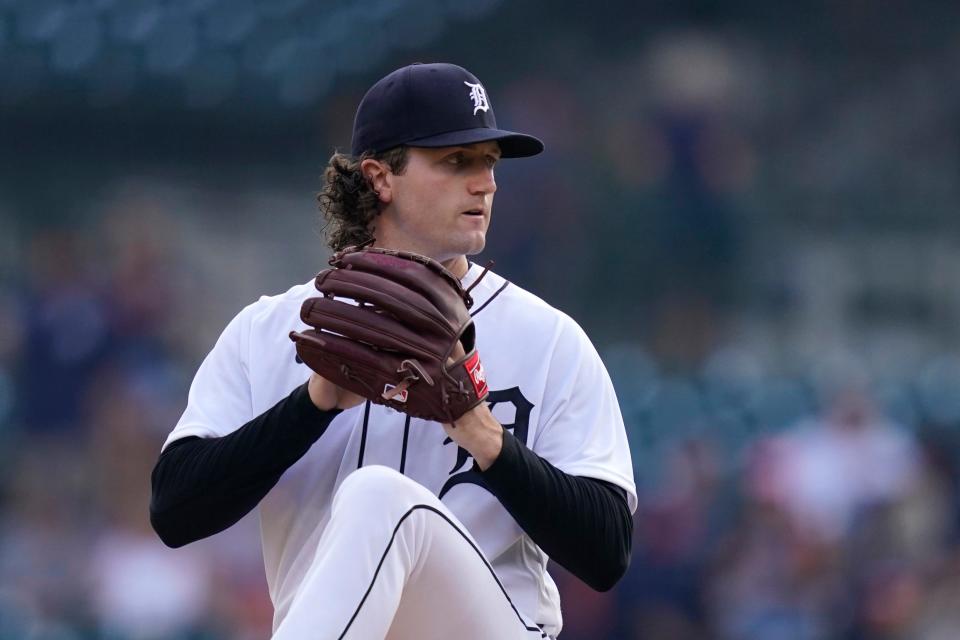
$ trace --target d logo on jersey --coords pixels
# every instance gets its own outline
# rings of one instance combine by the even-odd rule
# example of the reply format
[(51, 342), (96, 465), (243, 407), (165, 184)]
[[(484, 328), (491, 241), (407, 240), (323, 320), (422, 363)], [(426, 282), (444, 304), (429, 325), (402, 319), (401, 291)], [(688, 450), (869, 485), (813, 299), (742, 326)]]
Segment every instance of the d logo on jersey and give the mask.
[[(515, 417), (512, 424), (502, 424), (505, 429), (512, 430), (514, 436), (527, 445), (530, 415), (534, 405), (524, 397), (518, 386), (507, 389), (491, 391), (487, 397), (487, 401), (491, 410), (499, 403), (511, 403), (515, 410)], [(466, 465), (470, 456), (466, 450), (458, 447), (457, 458), (450, 476), (437, 496), (442, 499), (445, 494), (456, 485), (464, 483), (471, 483), (486, 488), (480, 475), (469, 466), (467, 470), (455, 473)], [(449, 444), (453, 442), (451, 438), (445, 438), (444, 445)]]

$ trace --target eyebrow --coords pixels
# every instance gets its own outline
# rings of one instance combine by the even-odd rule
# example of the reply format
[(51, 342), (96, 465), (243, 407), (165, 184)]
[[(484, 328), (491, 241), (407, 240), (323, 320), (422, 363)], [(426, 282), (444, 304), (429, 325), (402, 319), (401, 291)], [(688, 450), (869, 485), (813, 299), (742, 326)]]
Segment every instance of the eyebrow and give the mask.
[[(477, 147), (465, 145), (458, 145), (451, 147), (452, 149), (468, 151), (480, 151)], [(484, 153), (489, 153), (492, 155), (496, 155), (498, 158), (502, 156), (502, 151), (498, 147), (494, 147), (488, 151), (484, 151)]]

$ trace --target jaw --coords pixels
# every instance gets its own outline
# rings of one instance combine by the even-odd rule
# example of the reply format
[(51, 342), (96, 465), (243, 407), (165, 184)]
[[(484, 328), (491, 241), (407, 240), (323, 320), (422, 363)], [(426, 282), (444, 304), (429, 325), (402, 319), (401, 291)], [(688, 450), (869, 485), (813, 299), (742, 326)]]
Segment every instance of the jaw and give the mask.
[(432, 221), (422, 218), (400, 216), (395, 206), (391, 205), (384, 209), (371, 226), (372, 233), (376, 239), (375, 246), (385, 248), (408, 251), (426, 255), (444, 264), (465, 256), (480, 253), (485, 247), (489, 218), (489, 214), (471, 215), (458, 212), (455, 218)]

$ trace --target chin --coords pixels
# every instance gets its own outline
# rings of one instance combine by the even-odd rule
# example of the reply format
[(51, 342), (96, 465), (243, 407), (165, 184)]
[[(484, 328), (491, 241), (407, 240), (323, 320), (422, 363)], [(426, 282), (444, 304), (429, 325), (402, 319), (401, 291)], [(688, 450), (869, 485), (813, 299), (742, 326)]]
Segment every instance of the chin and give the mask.
[(485, 239), (473, 244), (468, 250), (464, 252), (464, 255), (475, 255), (481, 253), (485, 247)]
[(468, 238), (465, 238), (463, 255), (474, 255), (482, 252), (485, 247), (486, 242), (485, 233), (479, 233), (475, 234), (471, 234)]
[(463, 256), (468, 256), (480, 253), (484, 250), (486, 242), (484, 234), (471, 234), (467, 235), (459, 235), (455, 237), (447, 237), (442, 250), (434, 251), (432, 257), (441, 262)]

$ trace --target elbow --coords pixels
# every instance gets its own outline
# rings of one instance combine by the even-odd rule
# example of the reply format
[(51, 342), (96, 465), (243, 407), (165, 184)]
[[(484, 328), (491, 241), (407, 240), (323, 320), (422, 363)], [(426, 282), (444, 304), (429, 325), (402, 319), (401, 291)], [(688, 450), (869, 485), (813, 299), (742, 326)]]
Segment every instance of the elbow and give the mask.
[(171, 526), (168, 520), (158, 513), (151, 504), (150, 515), (150, 522), (153, 529), (163, 544), (170, 548), (179, 548), (186, 545), (189, 541), (178, 534)]
[(165, 546), (172, 548), (179, 548), (194, 540), (185, 536), (183, 523), (189, 522), (184, 511), (182, 503), (177, 501), (173, 496), (173, 492), (169, 489), (169, 481), (164, 481), (164, 478), (169, 478), (171, 469), (169, 460), (170, 448), (160, 456), (153, 470), (151, 477), (152, 492), (149, 507), (149, 518), (151, 526)]
[(609, 551), (595, 563), (594, 568), (590, 575), (584, 578), (584, 582), (595, 591), (606, 592), (610, 590), (621, 580), (628, 570), (632, 555), (633, 520), (629, 512), (624, 504), (618, 533), (608, 547)]
[(612, 589), (622, 578), (625, 574), (630, 564), (630, 553), (628, 549), (625, 554), (618, 554), (618, 557), (608, 559), (602, 566), (598, 563), (596, 570), (590, 575), (584, 577), (584, 582), (592, 589), (598, 592), (606, 592)]
[(163, 544), (170, 548), (180, 548), (198, 538), (190, 537), (181, 524), (182, 518), (177, 518), (175, 513), (167, 508), (160, 508), (156, 500), (152, 498), (149, 510), (149, 517), (152, 528)]

